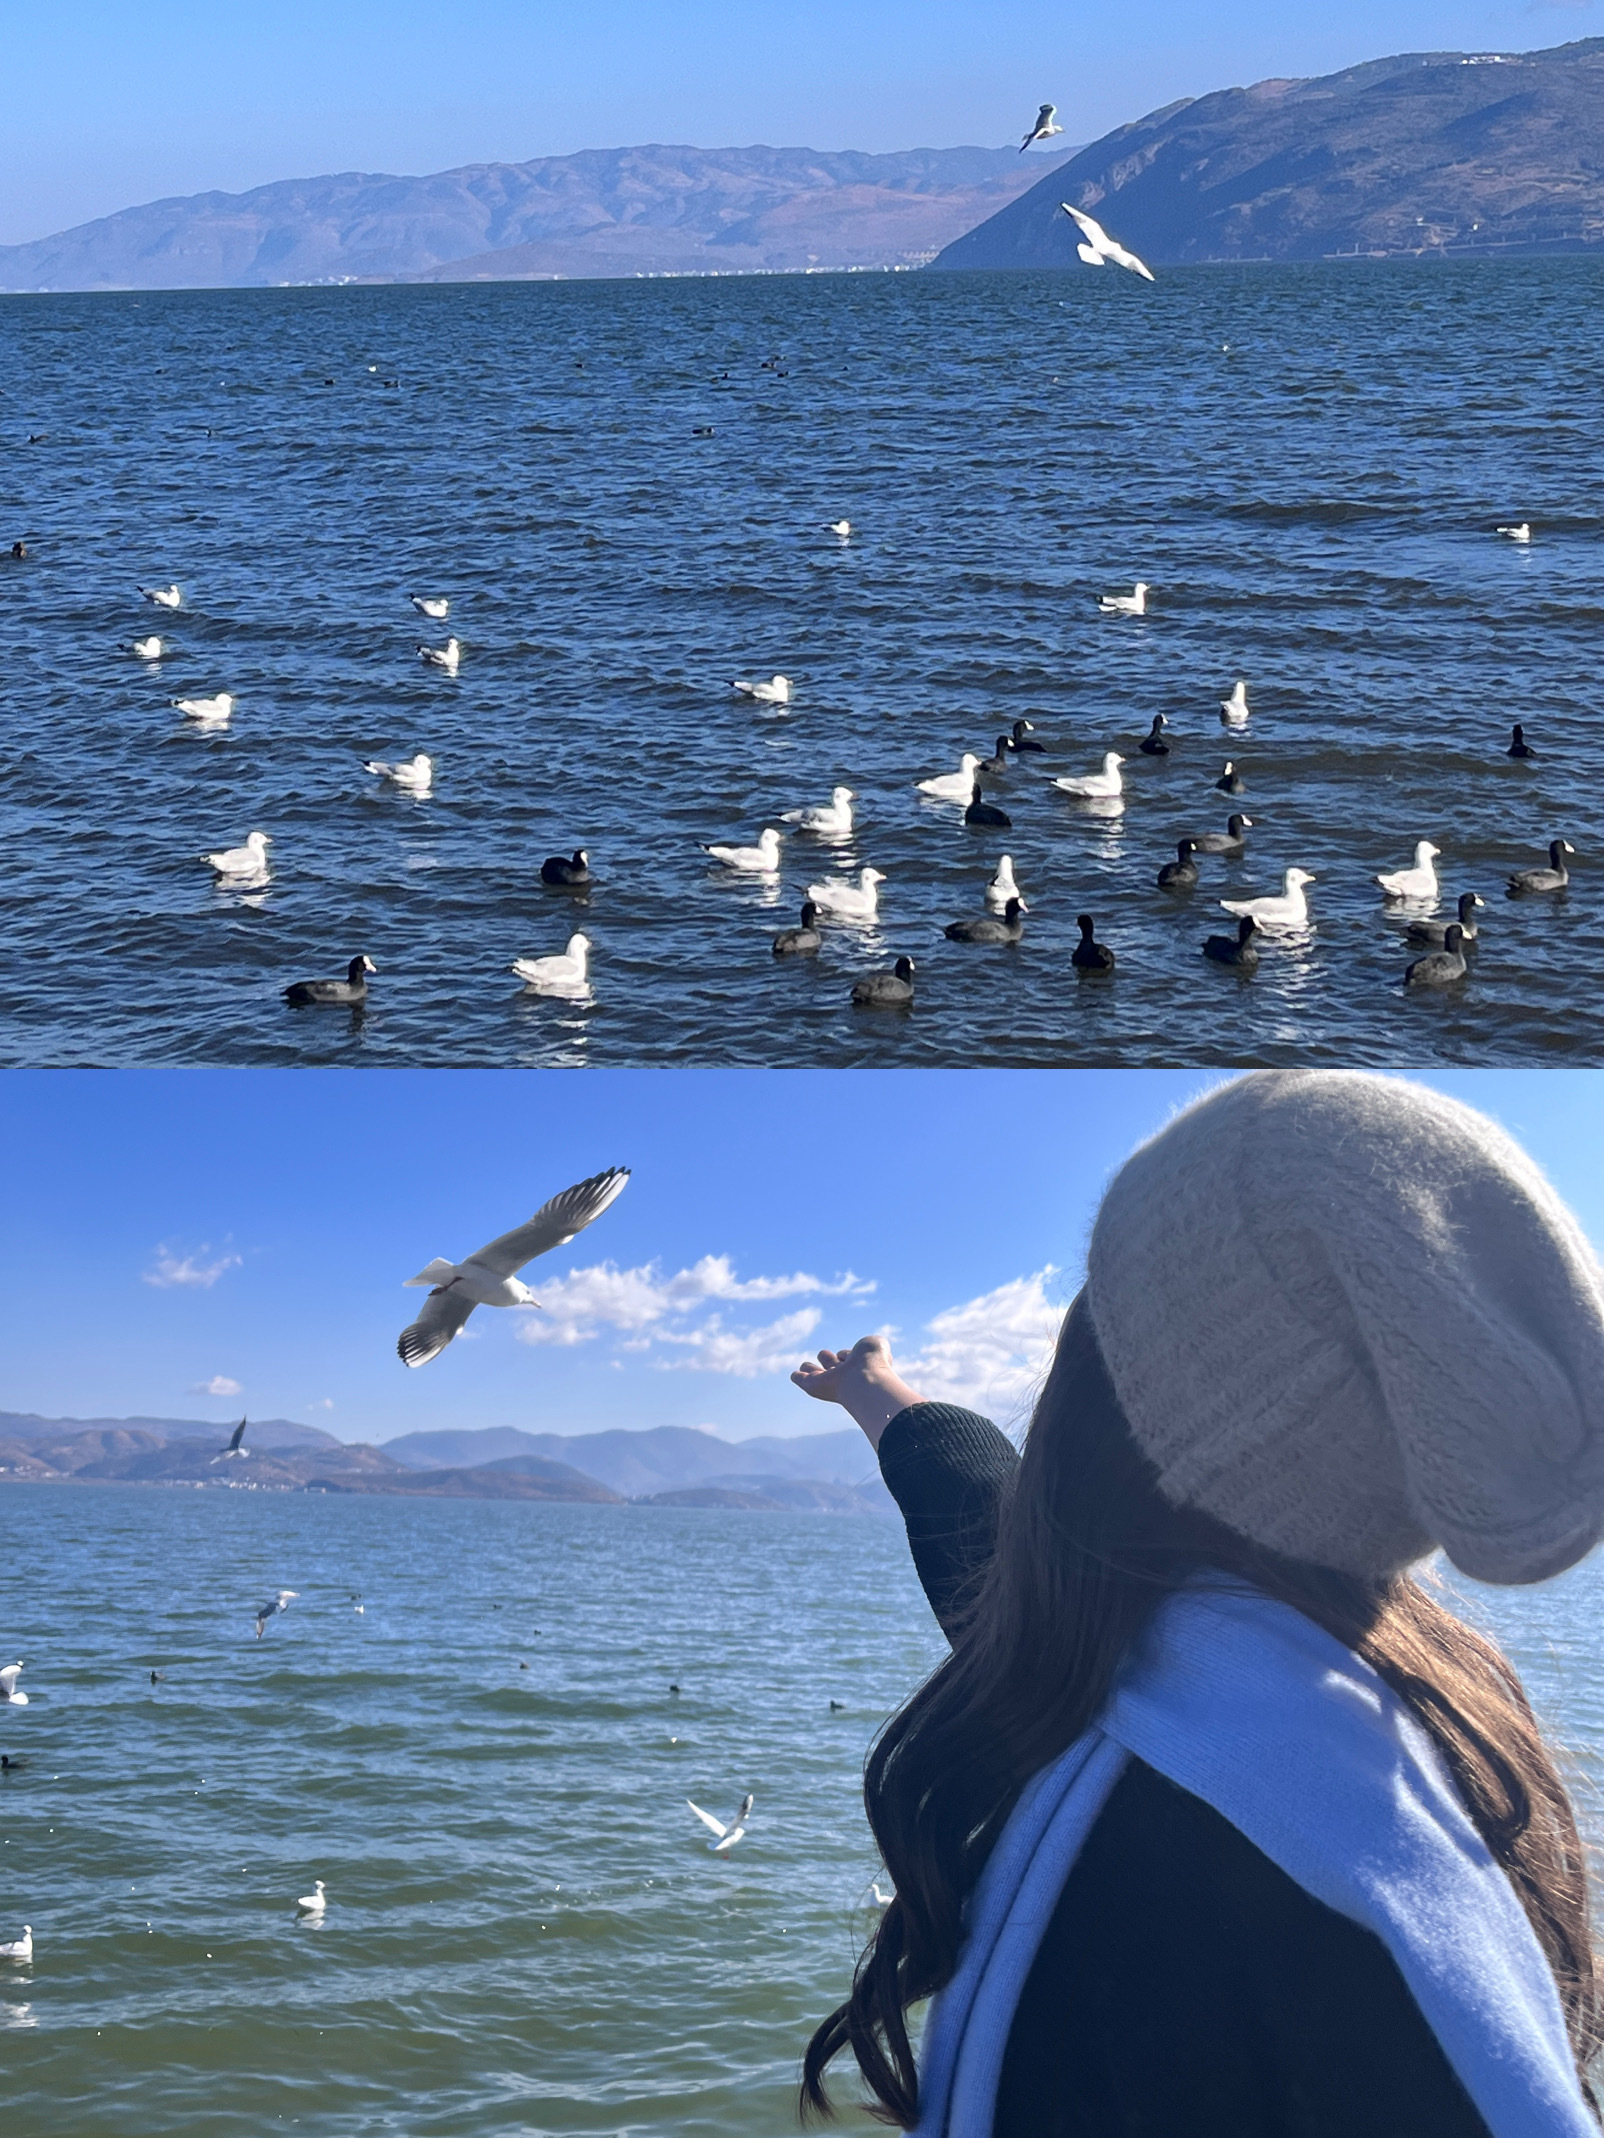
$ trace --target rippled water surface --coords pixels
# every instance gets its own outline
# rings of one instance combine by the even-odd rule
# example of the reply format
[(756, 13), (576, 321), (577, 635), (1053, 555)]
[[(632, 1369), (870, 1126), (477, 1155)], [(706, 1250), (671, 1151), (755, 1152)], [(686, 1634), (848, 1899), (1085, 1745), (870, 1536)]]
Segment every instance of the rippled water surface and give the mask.
[[(0, 1644), (26, 1658), (30, 1705), (0, 1711), (0, 1746), (24, 1764), (0, 1776), (0, 1937), (33, 1923), (34, 1962), (0, 1971), (7, 2138), (72, 2138), (133, 2123), (151, 2138), (205, 2138), (297, 2128), (309, 2138), (507, 2138), (507, 2134), (662, 2133), (778, 2138), (791, 2131), (800, 2044), (848, 1983), (876, 1863), (857, 1788), (870, 1733), (941, 1652), (894, 1521), (631, 1508), (568, 1508), (104, 1488), (0, 1487)], [(1539, 1591), (1478, 1594), (1472, 1608), (1502, 1631), (1545, 1716), (1587, 1769), (1604, 1749), (1604, 1673), (1595, 1639), (1604, 1578), (1595, 1564)], [(757, 1796), (749, 1837), (724, 1861), (709, 1855), (685, 1797), (726, 1816), (748, 1788)], [(300, 1593), (258, 1644), (252, 1612), (280, 1586)], [(322, 1927), (297, 1923), (293, 1904), (320, 1876), (330, 1895)]]
[[(891, 276), (0, 299), (0, 590), (7, 640), (0, 826), (9, 895), (0, 969), (0, 1061), (40, 1063), (1068, 1063), (1597, 1060), (1604, 796), (1600, 786), (1600, 263), (1552, 262), (1172, 270), (1152, 289), (1123, 275)], [(1402, 927), (1370, 880), (1427, 836), (1443, 849), (1444, 888), (1490, 897), (1472, 977), (1445, 997), (1404, 998)], [(1201, 959), (1220, 896), (1270, 890), (1289, 863), (1315, 871), (1314, 929), (1273, 949), (1251, 985)], [(995, 785), (1013, 829), (983, 833), (914, 788), (1023, 715), (1050, 747)], [(773, 960), (768, 943), (810, 880), (869, 863), (886, 873), (877, 925), (832, 930), (817, 961)], [(860, 797), (850, 842), (791, 836), (772, 884), (710, 869), (698, 842), (746, 839), (842, 780)], [(1228, 751), (1247, 776), (1252, 848), (1178, 900), (1153, 885), (1178, 836), (1225, 821), (1213, 782)], [(1024, 945), (994, 952), (944, 942), (1006, 847), (1032, 906)], [(382, 968), (365, 1014), (288, 1011), (278, 991), (365, 950)], [(509, 962), (559, 949), (577, 922), (596, 946), (588, 997), (526, 996)], [(1124, 815), (1100, 818), (1050, 789), (1116, 747), (1130, 759)], [(455, 679), (421, 665), (409, 593), (447, 594), (464, 655)], [(271, 883), (221, 892), (198, 857), (259, 827), (273, 837)], [(1502, 882), (1563, 834), (1580, 850), (1568, 894), (1509, 905)], [(906, 952), (919, 966), (910, 1014), (854, 1013), (850, 981)], [(381, 791), (361, 763), (426, 750), (439, 766), (429, 801)], [(1078, 984), (1067, 957), (1083, 909), (1120, 959), (1112, 984)], [(597, 879), (584, 897), (541, 887), (539, 862), (583, 843)], [(198, 733), (168, 702), (225, 690), (239, 701), (226, 732)], [(755, 710), (729, 682), (781, 671), (794, 681), (787, 714)], [(1146, 620), (1102, 619), (1094, 595), (1150, 580)], [(1250, 684), (1251, 727), (1227, 740), (1215, 707), (1239, 674)], [(155, 628), (172, 654), (152, 670), (119, 648)], [(1158, 711), (1174, 723), (1167, 761), (1135, 750)], [(186, 601), (168, 620), (136, 592), (173, 579)], [(1525, 766), (1502, 754), (1518, 717), (1541, 755)], [(1513, 517), (1537, 525), (1524, 550), (1491, 531)]]

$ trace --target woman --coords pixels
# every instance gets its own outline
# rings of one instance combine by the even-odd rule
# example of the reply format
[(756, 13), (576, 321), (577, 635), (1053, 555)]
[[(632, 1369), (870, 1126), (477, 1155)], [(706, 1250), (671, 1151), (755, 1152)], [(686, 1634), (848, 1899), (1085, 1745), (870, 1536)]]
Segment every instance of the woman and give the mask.
[[(1586, 2070), (1603, 2042), (1581, 1843), (1568, 1799), (1509, 1664), (1406, 1571), (1438, 1547), (1476, 1579), (1531, 1583), (1576, 1563), (1604, 1531), (1604, 1279), (1577, 1225), (1529, 1160), (1482, 1115), (1419, 1087), (1382, 1077), (1298, 1071), (1252, 1075), (1210, 1094), (1134, 1155), (1110, 1185), (1021, 1459), (985, 1419), (917, 1397), (876, 1338), (800, 1369), (797, 1384), (850, 1410), (876, 1446), (952, 1655), (885, 1728), (867, 1763), (866, 1808), (896, 1890), (844, 2004), (815, 2034), (804, 2065), (804, 2107), (825, 2110), (824, 2068), (848, 2046), (888, 2121), (940, 2138), (1509, 2138), (1598, 2131)], [(938, 1991), (915, 2067), (908, 2010)]]

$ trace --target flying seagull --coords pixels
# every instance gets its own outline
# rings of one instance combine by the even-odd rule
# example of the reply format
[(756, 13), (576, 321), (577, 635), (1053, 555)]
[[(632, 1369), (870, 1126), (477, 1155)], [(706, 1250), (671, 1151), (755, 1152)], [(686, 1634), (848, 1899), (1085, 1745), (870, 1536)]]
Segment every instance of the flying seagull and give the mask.
[(17, 1679), (26, 1665), (21, 1661), (0, 1670), (0, 1704), (28, 1705), (28, 1696), (17, 1689)]
[(1021, 154), (1037, 141), (1061, 134), (1064, 130), (1056, 123), (1056, 106), (1045, 102), (1040, 108), (1033, 126), (1020, 145)]
[(459, 1265), (437, 1257), (406, 1284), (433, 1287), (421, 1313), (398, 1339), (397, 1353), (408, 1368), (419, 1367), (436, 1357), (463, 1328), (475, 1306), (540, 1305), (514, 1273), (538, 1256), (565, 1244), (596, 1219), (623, 1192), (631, 1169), (615, 1167), (562, 1191), (541, 1207), (527, 1223), (493, 1240)]
[(243, 1444), (247, 1421), (243, 1416), (238, 1425), (234, 1428), (229, 1442), (214, 1460), (219, 1460), (234, 1456), (247, 1456), (251, 1453)]
[(717, 1837), (711, 1848), (712, 1853), (726, 1853), (744, 1837), (746, 1830), (745, 1822), (751, 1813), (754, 1799), (750, 1792), (743, 1799), (739, 1808), (728, 1827), (687, 1799), (688, 1806), (699, 1820)]
[(1151, 271), (1141, 259), (1108, 235), (1096, 220), (1066, 202), (1059, 205), (1082, 232), (1083, 241), (1077, 245), (1078, 256), (1087, 265), (1100, 267), (1107, 262), (1112, 262), (1137, 274), (1151, 282), (1156, 280)]
[(256, 1639), (261, 1640), (267, 1623), (271, 1617), (286, 1610), (288, 1602), (297, 1598), (298, 1592), (283, 1590), (278, 1592), (275, 1599), (261, 1607), (256, 1615)]

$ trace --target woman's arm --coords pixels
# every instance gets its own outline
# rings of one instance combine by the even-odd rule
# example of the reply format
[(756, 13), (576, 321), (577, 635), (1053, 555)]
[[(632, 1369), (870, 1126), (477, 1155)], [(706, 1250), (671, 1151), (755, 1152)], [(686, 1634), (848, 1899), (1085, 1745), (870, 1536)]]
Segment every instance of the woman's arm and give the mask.
[(992, 1558), (1002, 1500), (1018, 1467), (1018, 1455), (992, 1422), (957, 1406), (926, 1402), (896, 1372), (888, 1344), (879, 1336), (861, 1338), (849, 1351), (820, 1351), (817, 1362), (804, 1362), (791, 1379), (816, 1399), (840, 1403), (860, 1426), (878, 1454), (882, 1475), (903, 1515), (915, 1568), (937, 1620), (950, 1637)]

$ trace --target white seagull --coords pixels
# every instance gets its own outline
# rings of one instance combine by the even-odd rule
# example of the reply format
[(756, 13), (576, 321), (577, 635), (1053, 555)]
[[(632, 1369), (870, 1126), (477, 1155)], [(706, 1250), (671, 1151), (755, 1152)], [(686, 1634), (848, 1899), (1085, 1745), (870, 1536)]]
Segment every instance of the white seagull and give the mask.
[(165, 588), (141, 588), (140, 592), (145, 598), (156, 606), (177, 610), (182, 604), (182, 593), (178, 585), (174, 583)]
[(849, 835), (853, 828), (852, 802), (855, 798), (855, 792), (842, 784), (832, 789), (831, 802), (827, 805), (797, 809), (783, 814), (781, 821), (811, 832), (839, 835)]
[(271, 843), (271, 836), (259, 831), (252, 831), (242, 846), (210, 853), (203, 857), (219, 876), (255, 876), (265, 872), (267, 865), (267, 848)]
[(1233, 728), (1244, 728), (1248, 725), (1250, 710), (1247, 699), (1247, 687), (1244, 679), (1238, 678), (1228, 699), (1220, 702), (1220, 716), (1223, 725)]
[(450, 599), (443, 597), (422, 597), (414, 595), (409, 597), (410, 603), (417, 612), (434, 621), (443, 621), (448, 617), (450, 609)]
[(1281, 894), (1240, 901), (1220, 900), (1222, 909), (1238, 916), (1251, 915), (1258, 928), (1269, 931), (1295, 930), (1307, 925), (1308, 913), (1303, 886), (1318, 880), (1311, 874), (1296, 867), (1285, 870)]
[(1500, 526), (1495, 530), (1498, 534), (1521, 544), (1530, 543), (1532, 536), (1532, 529), (1530, 523), (1522, 522), (1514, 524)]
[(782, 674), (776, 674), (766, 682), (737, 679), (730, 687), (760, 703), (786, 705), (791, 701), (792, 686), (790, 680)]
[(894, 1893), (882, 1893), (877, 1880), (871, 1883), (871, 1905), (877, 1909), (882, 1911), (888, 1908), (895, 1897)]
[(297, 1599), (299, 1592), (282, 1590), (276, 1593), (275, 1599), (261, 1607), (256, 1614), (256, 1638), (260, 1640), (271, 1617), (285, 1611), (289, 1601)]
[(1105, 595), (1099, 598), (1099, 608), (1102, 613), (1112, 615), (1146, 616), (1146, 596), (1150, 588), (1149, 583), (1136, 581), (1131, 595)]
[(780, 833), (775, 827), (767, 827), (761, 834), (756, 846), (706, 845), (703, 850), (713, 859), (736, 872), (772, 874), (778, 870), (780, 858)]
[(320, 1918), (326, 1911), (326, 1893), (324, 1880), (318, 1879), (314, 1881), (314, 1890), (311, 1894), (299, 1897), (296, 1903), (298, 1911), (307, 1916)]
[(226, 692), (220, 692), (209, 698), (187, 698), (171, 700), (172, 706), (189, 718), (204, 722), (219, 723), (228, 721), (236, 702), (235, 696)]
[(877, 912), (877, 886), (886, 879), (883, 873), (871, 867), (861, 869), (857, 885), (842, 879), (832, 879), (810, 885), (805, 894), (820, 910), (853, 919), (873, 920)]
[(162, 639), (156, 635), (150, 635), (131, 642), (130, 650), (137, 657), (146, 661), (158, 661), (163, 657), (164, 647)]
[(1073, 796), (1095, 798), (1118, 796), (1122, 793), (1123, 783), (1119, 768), (1125, 760), (1120, 754), (1111, 751), (1104, 754), (1101, 772), (1078, 779), (1056, 778), (1052, 783), (1057, 789)]
[(234, 1429), (229, 1442), (212, 1460), (217, 1461), (233, 1457), (249, 1457), (251, 1451), (243, 1445), (248, 1420), (243, 1417)]
[(10, 1704), (20, 1706), (29, 1704), (27, 1695), (18, 1689), (17, 1680), (25, 1665), (21, 1660), (0, 1670), (0, 1704)]
[(377, 761), (364, 761), (364, 769), (398, 788), (419, 795), (429, 793), (432, 784), (433, 760), (429, 755), (419, 752), (410, 760), (393, 762)]
[(1011, 856), (1004, 854), (1000, 859), (996, 874), (985, 888), (984, 903), (989, 910), (1000, 912), (1005, 911), (1010, 900), (1018, 898), (1021, 911), (1029, 911), (1028, 907), (1020, 893), (1014, 874)]
[(554, 995), (584, 994), (589, 988), (588, 958), (591, 947), (590, 939), (582, 933), (577, 932), (570, 936), (564, 953), (513, 960), (510, 970), (535, 992)]
[(1389, 899), (1414, 900), (1435, 900), (1438, 895), (1438, 881), (1432, 863), (1441, 851), (1429, 841), (1421, 840), (1415, 844), (1413, 865), (1406, 869), (1387, 874), (1377, 874), (1374, 879)]
[(1020, 145), (1021, 154), (1037, 141), (1060, 135), (1064, 129), (1056, 123), (1056, 105), (1045, 103), (1040, 107), (1036, 120)]
[(748, 1792), (728, 1827), (687, 1799), (688, 1806), (702, 1823), (717, 1837), (710, 1850), (714, 1853), (726, 1853), (742, 1839), (746, 1831), (745, 1822), (752, 1810), (754, 1797)]
[(1078, 257), (1087, 265), (1100, 267), (1107, 262), (1117, 264), (1151, 282), (1156, 280), (1151, 271), (1139, 257), (1112, 238), (1095, 219), (1067, 203), (1060, 203), (1061, 207), (1082, 233), (1082, 241), (1077, 246)]
[(16, 1940), (0, 1943), (0, 1961), (26, 1962), (32, 1959), (33, 1945), (31, 1925), (24, 1924), (22, 1937)]
[(630, 1177), (630, 1169), (614, 1167), (564, 1190), (542, 1206), (526, 1223), (488, 1243), (459, 1265), (437, 1257), (406, 1284), (432, 1287), (420, 1315), (401, 1335), (396, 1349), (405, 1366), (417, 1368), (435, 1358), (463, 1328), (475, 1306), (540, 1306), (515, 1272), (533, 1259), (567, 1243), (603, 1213), (622, 1192)]
[(835, 535), (844, 541), (850, 538), (853, 531), (851, 522), (843, 518), (829, 524), (828, 531)]
[(918, 791), (937, 798), (971, 801), (980, 760), (974, 753), (964, 752), (961, 757), (958, 772), (933, 777), (916, 783)]
[(457, 671), (460, 661), (461, 651), (460, 642), (453, 635), (443, 649), (420, 645), (417, 650), (419, 657), (427, 664), (439, 667), (454, 675)]

